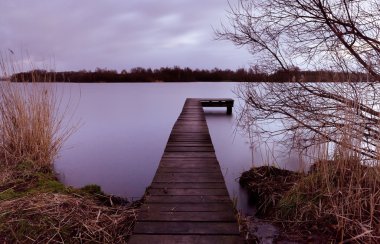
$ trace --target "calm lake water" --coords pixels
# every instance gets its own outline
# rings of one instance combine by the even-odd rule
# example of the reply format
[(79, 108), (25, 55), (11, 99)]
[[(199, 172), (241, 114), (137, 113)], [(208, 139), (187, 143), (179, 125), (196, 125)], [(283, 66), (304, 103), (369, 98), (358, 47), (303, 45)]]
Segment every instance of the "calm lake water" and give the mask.
[[(182, 109), (185, 99), (189, 97), (204, 98), (232, 98), (237, 99), (233, 91), (238, 84), (229, 82), (223, 83), (142, 83), (112, 84), (58, 84), (58, 90), (63, 92), (64, 100), (71, 99), (72, 104), (77, 104), (72, 123), (80, 121), (81, 125), (76, 133), (69, 138), (55, 163), (55, 168), (64, 183), (75, 187), (81, 187), (88, 184), (99, 184), (106, 193), (126, 197), (135, 200), (141, 197), (146, 189), (150, 184), (157, 168), (173, 125)], [(240, 187), (237, 180), (241, 173), (251, 167), (274, 162), (268, 162), (269, 155), (278, 157), (277, 164), (281, 167), (297, 171), (299, 167), (297, 157), (293, 155), (273, 153), (265, 147), (251, 142), (236, 125), (239, 107), (243, 105), (243, 101), (235, 100), (235, 108), (232, 116), (227, 116), (224, 108), (205, 108), (207, 121), (216, 152), (231, 198), (237, 198), (239, 208), (245, 212), (249, 210), (245, 193)], [(271, 148), (277, 147), (272, 144)]]

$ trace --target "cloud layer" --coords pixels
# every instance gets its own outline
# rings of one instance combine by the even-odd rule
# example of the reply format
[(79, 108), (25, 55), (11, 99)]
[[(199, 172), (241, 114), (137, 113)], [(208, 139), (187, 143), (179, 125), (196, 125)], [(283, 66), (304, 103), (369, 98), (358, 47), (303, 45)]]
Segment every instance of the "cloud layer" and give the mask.
[(63, 70), (95, 69), (97, 67), (121, 70), (139, 66), (155, 68), (165, 66), (188, 66), (192, 68), (231, 68), (248, 67), (250, 60), (250, 54), (244, 49), (238, 49), (228, 42), (215, 41), (212, 27), (218, 27), (225, 17), (228, 6), (227, 1), (215, 0), (202, 1), (184, 0), (164, 0), (160, 1), (146, 0), (115, 0), (109, 1), (79, 0), (62, 0), (58, 1), (40, 0), (33, 1), (27, 0), (1, 0), (0, 5), (1, 12), (0, 19), (0, 50), (27, 50), (32, 59), (38, 62), (50, 59), (54, 59), (56, 69)]

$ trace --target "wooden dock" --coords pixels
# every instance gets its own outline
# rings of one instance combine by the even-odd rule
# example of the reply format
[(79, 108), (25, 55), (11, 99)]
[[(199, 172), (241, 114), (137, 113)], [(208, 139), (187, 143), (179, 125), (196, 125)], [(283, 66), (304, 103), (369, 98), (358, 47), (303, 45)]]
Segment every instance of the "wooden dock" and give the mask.
[(232, 114), (232, 108), (234, 104), (234, 100), (229, 98), (221, 98), (217, 99), (209, 98), (201, 98), (203, 99), (199, 99), (201, 103), (202, 107), (226, 107), (227, 109), (227, 113), (228, 115)]
[(134, 231), (129, 243), (214, 243), (243, 243), (239, 230), (238, 224), (234, 215), (232, 203), (227, 191), (222, 173), (215, 154), (202, 106), (201, 99), (186, 99), (183, 109), (172, 130), (165, 150), (151, 185), (147, 190), (144, 204), (138, 215)]

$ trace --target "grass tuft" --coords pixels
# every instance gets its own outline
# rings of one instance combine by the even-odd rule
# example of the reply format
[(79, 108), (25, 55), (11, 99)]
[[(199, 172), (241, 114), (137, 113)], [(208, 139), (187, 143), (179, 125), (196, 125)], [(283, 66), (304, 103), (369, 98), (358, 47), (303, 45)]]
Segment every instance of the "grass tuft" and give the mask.
[(81, 188), (81, 192), (82, 191), (91, 195), (105, 195), (101, 189), (102, 188), (98, 185), (94, 184), (89, 184), (91, 185), (87, 185)]

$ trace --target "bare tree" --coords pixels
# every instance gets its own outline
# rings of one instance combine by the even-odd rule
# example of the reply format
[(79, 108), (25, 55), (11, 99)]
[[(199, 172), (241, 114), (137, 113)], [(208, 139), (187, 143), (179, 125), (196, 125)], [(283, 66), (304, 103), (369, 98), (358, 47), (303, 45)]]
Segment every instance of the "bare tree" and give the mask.
[(220, 38), (233, 41), (236, 45), (246, 45), (254, 55), (260, 55), (272, 68), (275, 63), (275, 67), (287, 70), (293, 66), (309, 64), (318, 67), (327, 68), (336, 67), (343, 68), (348, 71), (359, 70), (365, 70), (378, 81), (380, 77), (380, 42), (379, 38), (380, 32), (380, 2), (376, 0), (272, 0), (265, 1), (258, 0), (240, 0), (236, 6), (230, 5), (228, 16), (230, 21), (229, 26), (223, 25), (216, 35)]
[[(238, 88), (238, 95), (247, 102), (241, 120), (253, 122), (263, 132), (270, 134), (279, 133), (286, 135), (286, 141), (297, 148), (306, 149), (312, 146), (331, 142), (345, 147), (368, 158), (379, 159), (380, 121), (379, 83), (359, 83), (349, 75), (353, 72), (367, 72), (370, 81), (380, 81), (380, 2), (375, 0), (270, 0), (266, 1), (256, 0), (240, 0), (236, 6), (230, 5), (228, 16), (230, 21), (228, 26), (224, 25), (216, 33), (218, 38), (229, 40), (240, 46), (247, 46), (252, 54), (256, 56), (262, 66), (267, 69), (290, 71), (297, 66), (344, 71), (347, 75), (347, 83), (305, 83), (301, 82), (285, 83), (245, 83)], [(263, 124), (271, 121), (282, 121), (283, 129), (274, 131), (264, 130)]]

